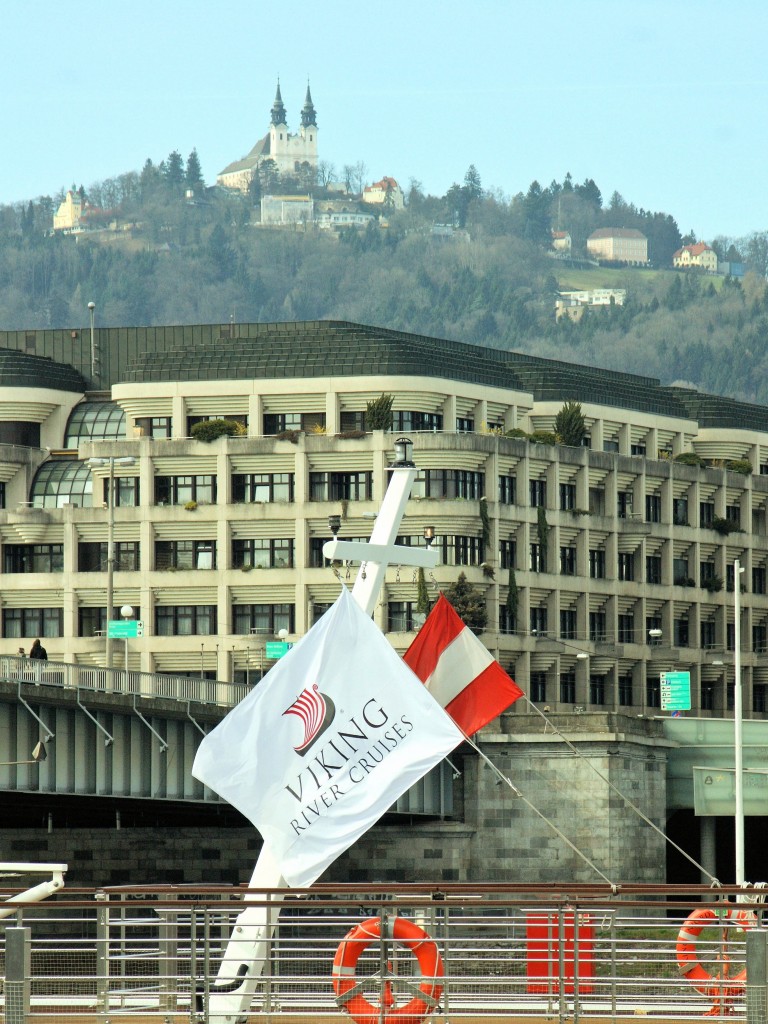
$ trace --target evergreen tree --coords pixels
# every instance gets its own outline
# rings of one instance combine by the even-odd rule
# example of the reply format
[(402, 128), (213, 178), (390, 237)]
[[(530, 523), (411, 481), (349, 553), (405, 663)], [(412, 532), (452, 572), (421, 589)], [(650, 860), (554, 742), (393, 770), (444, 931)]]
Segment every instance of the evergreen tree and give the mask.
[(185, 180), (186, 188), (192, 190), (197, 194), (201, 193), (205, 186), (200, 163), (196, 148), (193, 148), (187, 159), (185, 174)]
[(169, 155), (167, 159), (163, 164), (164, 176), (164, 180), (167, 187), (174, 194), (180, 193), (183, 189), (185, 181), (184, 166), (182, 158), (178, 151), (174, 150)]
[(487, 625), (488, 617), (484, 597), (467, 579), (465, 574), (461, 571), (456, 582), (444, 590), (444, 595), (462, 620), (476, 635), (482, 633)]

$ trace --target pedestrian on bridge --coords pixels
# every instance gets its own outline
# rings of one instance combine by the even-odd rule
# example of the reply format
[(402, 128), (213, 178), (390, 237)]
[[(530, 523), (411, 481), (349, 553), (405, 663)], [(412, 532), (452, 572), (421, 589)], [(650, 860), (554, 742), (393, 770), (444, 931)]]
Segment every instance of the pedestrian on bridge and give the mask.
[(39, 638), (35, 639), (30, 649), (29, 655), (29, 659), (42, 660), (48, 661), (48, 657), (46, 649), (42, 645)]

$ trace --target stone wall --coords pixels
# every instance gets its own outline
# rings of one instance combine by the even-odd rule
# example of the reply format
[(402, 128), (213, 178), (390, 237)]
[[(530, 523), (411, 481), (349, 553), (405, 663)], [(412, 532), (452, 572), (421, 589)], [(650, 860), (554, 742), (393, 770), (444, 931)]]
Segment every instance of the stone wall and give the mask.
[[(665, 825), (666, 749), (658, 720), (594, 713), (587, 716), (551, 715), (551, 725), (534, 715), (509, 718), (514, 737), (500, 732), (483, 738), (483, 751), (505, 777), (595, 865), (593, 869), (469, 747), (451, 757), (462, 773), (456, 785), (456, 821), (403, 823), (376, 827), (330, 867), (323, 880), (338, 882), (480, 881), (539, 882), (600, 882), (600, 873), (615, 882), (665, 882), (665, 841), (624, 803), (626, 796), (660, 828)], [(70, 865), (66, 883), (72, 887), (93, 887), (129, 883), (247, 883), (261, 843), (252, 828), (177, 828), (76, 829), (0, 829), (0, 861), (64, 861)], [(576, 755), (550, 725), (563, 732), (582, 756)]]

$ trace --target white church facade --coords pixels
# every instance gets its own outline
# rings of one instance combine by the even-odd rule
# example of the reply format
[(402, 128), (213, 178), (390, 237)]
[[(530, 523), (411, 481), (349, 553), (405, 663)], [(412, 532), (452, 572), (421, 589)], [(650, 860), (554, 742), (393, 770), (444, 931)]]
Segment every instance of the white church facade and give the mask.
[(316, 173), (318, 156), (318, 133), (316, 113), (308, 84), (301, 113), (299, 131), (292, 134), (288, 128), (286, 111), (278, 82), (275, 99), (271, 111), (271, 118), (268, 132), (254, 146), (246, 156), (228, 165), (217, 176), (217, 185), (246, 192), (260, 166), (269, 161), (274, 165), (274, 170), (281, 175)]

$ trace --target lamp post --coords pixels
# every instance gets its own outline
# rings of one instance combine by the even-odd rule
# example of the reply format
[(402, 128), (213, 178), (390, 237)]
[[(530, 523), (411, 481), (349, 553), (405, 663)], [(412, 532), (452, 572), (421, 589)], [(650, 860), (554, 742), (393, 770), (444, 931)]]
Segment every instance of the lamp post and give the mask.
[(743, 773), (743, 723), (741, 651), (741, 589), (740, 576), (744, 571), (738, 558), (734, 562), (734, 745), (734, 759), (735, 775), (734, 786), (735, 806), (734, 811), (735, 823), (735, 880), (737, 885), (743, 885), (745, 881), (744, 816)]
[(95, 304), (92, 300), (87, 307), (89, 311), (90, 319), (90, 346), (91, 368), (91, 380), (95, 385), (96, 379), (96, 370), (97, 364), (95, 340), (94, 317), (95, 319)]
[(127, 466), (134, 465), (136, 460), (133, 456), (118, 457), (110, 456), (88, 459), (89, 468), (109, 467), (107, 502), (108, 508), (107, 570), (106, 623), (105, 668), (112, 668), (112, 643), (109, 634), (109, 622), (113, 611), (114, 569), (114, 517), (115, 495), (114, 486), (115, 482), (114, 469), (115, 465)]

